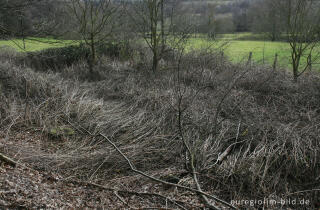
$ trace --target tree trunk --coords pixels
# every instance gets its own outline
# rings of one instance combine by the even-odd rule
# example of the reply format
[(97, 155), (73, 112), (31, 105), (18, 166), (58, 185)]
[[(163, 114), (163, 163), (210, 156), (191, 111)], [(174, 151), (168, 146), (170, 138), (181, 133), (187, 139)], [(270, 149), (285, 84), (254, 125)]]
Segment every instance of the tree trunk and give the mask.
[(23, 49), (25, 50), (26, 49), (25, 40), (24, 30), (22, 17), (21, 16), (20, 21), (21, 33), (23, 44)]
[(161, 44), (162, 42), (161, 51), (161, 56), (162, 56), (165, 50), (165, 40), (164, 35), (165, 37), (164, 28), (164, 0), (161, 0)]
[(153, 72), (157, 72), (158, 66), (158, 57), (157, 52), (154, 51), (153, 54), (154, 54), (153, 57), (153, 64), (152, 68)]
[(293, 74), (293, 81), (296, 83), (298, 80), (298, 75), (296, 71), (294, 71)]
[(296, 82), (298, 81), (299, 73), (299, 60), (295, 60), (294, 58), (293, 63), (293, 81)]
[(95, 64), (96, 60), (96, 53), (94, 39), (93, 34), (91, 34), (90, 37), (90, 44), (91, 54), (91, 58), (89, 60), (89, 67), (90, 73), (93, 73), (93, 68)]
[(157, 32), (158, 26), (158, 14), (157, 1), (154, 1), (151, 7), (150, 15), (151, 21), (151, 37), (153, 56), (153, 64), (152, 68), (153, 72), (156, 72), (158, 68), (158, 63), (159, 57), (158, 59), (159, 45), (159, 37)]
[(298, 51), (296, 47), (293, 48), (292, 59), (293, 81), (296, 82), (298, 81), (299, 73), (300, 58), (301, 58), (297, 51)]
[(25, 38), (24, 33), (22, 38), (23, 44), (23, 49), (25, 50), (26, 49)]

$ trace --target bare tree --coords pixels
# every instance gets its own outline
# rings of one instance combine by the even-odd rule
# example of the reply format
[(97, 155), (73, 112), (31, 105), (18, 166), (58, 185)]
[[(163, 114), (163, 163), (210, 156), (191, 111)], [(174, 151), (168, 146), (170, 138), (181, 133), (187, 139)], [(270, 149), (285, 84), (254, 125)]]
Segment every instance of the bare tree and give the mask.
[[(14, 0), (10, 1), (4, 0), (0, 0), (0, 33), (1, 39), (7, 39), (14, 43), (14, 45), (22, 50), (26, 50), (26, 41), (29, 40), (41, 42), (54, 43), (51, 41), (45, 41), (38, 37), (53, 37), (57, 38), (64, 34), (66, 30), (63, 29), (67, 28), (70, 30), (67, 23), (70, 23), (70, 19), (65, 9), (66, 2), (51, 0)], [(22, 38), (22, 43), (21, 43), (13, 38)]]
[(78, 27), (78, 32), (84, 42), (90, 49), (90, 57), (88, 61), (91, 74), (93, 71), (93, 67), (96, 63), (97, 59), (97, 55), (96, 50), (98, 44), (107, 39), (111, 37), (115, 24), (113, 20), (115, 13), (116, 15), (117, 8), (112, 2), (111, 0), (99, 0), (101, 1), (89, 0), (84, 1), (80, 0), (71, 0), (71, 4), (70, 8), (75, 18), (75, 21)]
[(248, 15), (250, 16), (251, 22), (251, 30), (255, 32), (262, 33), (266, 34), (266, 35), (271, 41), (275, 41), (279, 39), (283, 30), (283, 17), (282, 19), (283, 12), (279, 6), (279, 1), (277, 0), (261, 0), (254, 2), (249, 9)]
[[(287, 0), (281, 3), (286, 15), (286, 28), (287, 40), (290, 45), (291, 51), (291, 61), (292, 65), (293, 77), (294, 81), (297, 82), (299, 76), (305, 72), (312, 63), (319, 59), (319, 53), (316, 48), (319, 44), (320, 39), (319, 35), (320, 27), (319, 23), (320, 19), (320, 6), (318, 1), (310, 0), (306, 1), (304, 0)], [(304, 62), (302, 61), (307, 60)]]
[(29, 23), (26, 22), (27, 16), (26, 9), (30, 7), (33, 4), (37, 2), (38, 1), (30, 0), (24, 1), (14, 0), (12, 1), (0, 0), (0, 33), (2, 36), (2, 38), (8, 38), (12, 36), (20, 36), (24, 37), (24, 34), (27, 28), (30, 28)]
[(140, 0), (142, 1), (137, 1), (129, 11), (129, 13), (133, 20), (136, 30), (148, 45), (152, 52), (152, 69), (154, 73), (158, 70), (159, 62), (165, 53), (169, 50), (168, 45), (171, 48), (175, 48), (187, 39), (188, 29), (187, 24), (183, 24), (182, 23), (183, 27), (179, 24), (179, 20), (177, 12), (177, 7), (178, 3), (174, 1), (164, 0)]
[(208, 37), (211, 38), (215, 38), (216, 34), (215, 27), (214, 28), (215, 24), (215, 9), (216, 5), (212, 5), (208, 4), (207, 12), (206, 16), (207, 14), (208, 21), (207, 25), (208, 29)]
[[(145, 1), (138, 2), (135, 6), (134, 10), (135, 10), (134, 14), (131, 16), (135, 17), (135, 23), (139, 26), (138, 30), (142, 37), (146, 42), (151, 50), (153, 55), (152, 64), (152, 69), (155, 73), (158, 68), (158, 63), (160, 59), (160, 54), (163, 49), (162, 45), (164, 44), (164, 37), (163, 4), (164, 4), (163, 0), (143, 0)], [(161, 34), (159, 28), (159, 22), (161, 21)]]

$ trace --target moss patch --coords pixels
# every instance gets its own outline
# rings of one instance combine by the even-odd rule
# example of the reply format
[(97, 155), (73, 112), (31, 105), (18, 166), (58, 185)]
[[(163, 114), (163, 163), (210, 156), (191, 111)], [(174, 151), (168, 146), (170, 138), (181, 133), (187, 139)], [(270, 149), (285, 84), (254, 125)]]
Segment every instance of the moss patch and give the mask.
[(75, 132), (72, 128), (59, 126), (60, 127), (54, 127), (50, 129), (49, 130), (49, 136), (56, 138), (63, 137), (72, 136), (76, 133)]

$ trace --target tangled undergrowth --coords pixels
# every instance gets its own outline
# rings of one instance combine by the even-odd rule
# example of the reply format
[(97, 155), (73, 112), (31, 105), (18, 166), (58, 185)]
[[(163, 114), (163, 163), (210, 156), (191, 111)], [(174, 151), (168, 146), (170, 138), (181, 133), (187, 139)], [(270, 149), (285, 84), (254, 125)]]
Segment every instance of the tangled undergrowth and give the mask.
[[(212, 193), (229, 202), (233, 200), (294, 199), (308, 199), (312, 202), (305, 208), (316, 208), (319, 203), (318, 189), (320, 184), (320, 139), (320, 85), (318, 73), (308, 73), (301, 77), (299, 83), (293, 83), (285, 70), (273, 71), (269, 67), (236, 65), (230, 64), (217, 54), (205, 52), (195, 52), (181, 56), (178, 60), (162, 64), (161, 69), (158, 73), (151, 73), (144, 69), (132, 69), (122, 62), (107, 59), (96, 68), (102, 78), (94, 82), (86, 81), (87, 67), (85, 63), (74, 64), (58, 72), (36, 72), (32, 69), (19, 66), (10, 61), (3, 61), (0, 65), (0, 132), (3, 137), (9, 139), (18, 133), (29, 132), (36, 134), (41, 140), (38, 147), (30, 147), (22, 141), (6, 147), (6, 153), (13, 154), (20, 150), (19, 159), (39, 170), (57, 172), (67, 179), (87, 180), (103, 183), (123, 177), (137, 179), (128, 164), (111, 145), (96, 134), (102, 133), (112, 139), (121, 150), (135, 165), (138, 169), (162, 178), (175, 176), (182, 185), (193, 186), (188, 179), (188, 169), (185, 143), (190, 148), (201, 184), (205, 191)], [(244, 208), (258, 208), (254, 206), (239, 205)]]

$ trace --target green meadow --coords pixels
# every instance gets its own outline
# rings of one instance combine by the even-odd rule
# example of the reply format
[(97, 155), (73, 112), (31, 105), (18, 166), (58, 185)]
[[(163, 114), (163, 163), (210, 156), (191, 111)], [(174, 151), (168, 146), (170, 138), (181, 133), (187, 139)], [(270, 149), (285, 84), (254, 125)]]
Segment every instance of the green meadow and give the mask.
[(30, 52), (39, 51), (44, 49), (51, 48), (55, 48), (64, 47), (64, 46), (73, 44), (77, 43), (77, 42), (70, 40), (57, 40), (49, 38), (26, 38), (24, 44), (22, 39), (2, 40), (0, 40), (0, 47), (3, 46), (8, 46), (14, 48), (16, 51), (21, 52), (25, 52), (23, 51)]
[[(216, 40), (212, 40), (204, 38), (190, 38), (188, 45), (188, 50), (195, 49), (207, 49), (205, 48), (219, 49), (223, 50), (225, 54), (229, 59), (231, 61), (235, 63), (239, 62), (243, 62), (247, 61), (249, 56), (250, 52), (252, 52), (252, 60), (257, 63), (261, 64), (272, 65), (275, 58), (275, 54), (278, 54), (278, 65), (282, 67), (290, 67), (291, 64), (290, 61), (291, 56), (289, 43), (283, 42), (259, 41), (243, 40), (237, 40), (236, 36), (238, 37), (249, 36), (249, 34), (237, 35), (228, 34), (223, 39), (223, 37)], [(306, 58), (302, 58), (301, 66), (306, 63)], [(320, 69), (320, 65), (318, 64), (312, 67)], [(315, 50), (320, 52), (320, 46)]]
[(219, 34), (215, 37), (218, 39), (227, 40), (263, 40), (267, 39), (266, 35), (262, 34), (257, 34), (249, 32), (241, 32), (237, 33), (223, 34)]

